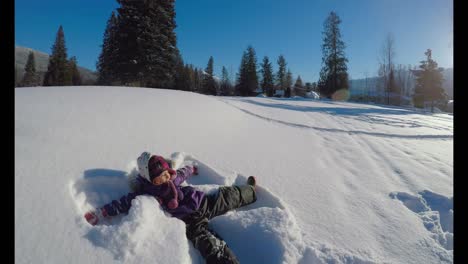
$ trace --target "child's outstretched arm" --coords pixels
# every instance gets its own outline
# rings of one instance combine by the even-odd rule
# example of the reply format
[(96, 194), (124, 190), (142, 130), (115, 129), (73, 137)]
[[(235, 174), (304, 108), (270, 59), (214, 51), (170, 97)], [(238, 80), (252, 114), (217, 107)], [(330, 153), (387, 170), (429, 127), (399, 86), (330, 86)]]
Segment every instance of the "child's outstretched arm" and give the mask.
[(106, 218), (117, 215), (121, 213), (128, 213), (131, 206), (131, 201), (137, 196), (141, 194), (140, 192), (133, 192), (128, 194), (121, 197), (119, 201), (115, 200), (99, 208), (91, 210), (85, 213), (84, 217), (91, 225), (95, 225)]
[(183, 182), (193, 175), (198, 175), (198, 167), (196, 166), (188, 165), (184, 167), (177, 170), (176, 173), (177, 175), (173, 182), (176, 186), (178, 186)]
[(125, 195), (124, 195), (118, 200), (114, 200), (111, 202), (103, 206), (103, 207), (109, 216), (114, 216), (123, 213), (128, 213), (129, 210), (131, 206), (131, 201), (137, 196), (141, 194), (142, 193), (136, 192), (132, 192)]

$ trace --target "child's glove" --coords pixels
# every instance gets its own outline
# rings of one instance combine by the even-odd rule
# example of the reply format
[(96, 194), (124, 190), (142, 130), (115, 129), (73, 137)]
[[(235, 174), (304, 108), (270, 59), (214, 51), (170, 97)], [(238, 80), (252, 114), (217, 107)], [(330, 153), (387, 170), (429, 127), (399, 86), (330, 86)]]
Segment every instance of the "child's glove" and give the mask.
[(109, 216), (104, 208), (99, 208), (90, 211), (86, 213), (85, 214), (84, 216), (88, 223), (94, 226), (99, 223), (99, 221), (105, 220), (103, 219)]
[(198, 175), (198, 167), (194, 165), (193, 166), (193, 173), (194, 175)]

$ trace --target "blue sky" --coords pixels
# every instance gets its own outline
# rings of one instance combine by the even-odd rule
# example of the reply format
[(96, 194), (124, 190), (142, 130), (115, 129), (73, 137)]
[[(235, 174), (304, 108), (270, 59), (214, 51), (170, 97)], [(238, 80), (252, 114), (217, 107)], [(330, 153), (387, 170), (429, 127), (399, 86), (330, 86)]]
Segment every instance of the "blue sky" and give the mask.
[[(222, 66), (226, 66), (233, 80), (240, 64), (242, 53), (250, 43), (256, 51), (259, 64), (264, 56), (268, 56), (276, 72), (277, 66), (276, 61), (280, 54), (284, 55), (294, 77), (300, 75), (303, 81), (316, 82), (319, 77), (322, 55), (321, 51), (323, 24), (330, 11), (334, 11), (342, 18), (341, 33), (346, 46), (345, 53), (348, 58), (348, 72), (353, 79), (376, 75), (378, 67), (377, 58), (387, 33), (393, 34), (396, 47), (395, 63), (418, 65), (423, 58), (425, 50), (431, 47), (433, 56), (441, 67), (453, 67), (453, 1), (447, 0), (240, 0), (233, 1), (220, 0), (176, 0), (176, 15), (178, 45), (185, 62), (205, 69), (210, 55), (214, 57), (215, 74), (220, 74)], [(15, 45), (32, 48), (43, 52), (50, 53), (59, 25), (63, 25), (69, 56), (76, 56), (79, 65), (94, 70), (107, 21), (112, 11), (118, 7), (116, 0), (41, 0), (15, 0)]]

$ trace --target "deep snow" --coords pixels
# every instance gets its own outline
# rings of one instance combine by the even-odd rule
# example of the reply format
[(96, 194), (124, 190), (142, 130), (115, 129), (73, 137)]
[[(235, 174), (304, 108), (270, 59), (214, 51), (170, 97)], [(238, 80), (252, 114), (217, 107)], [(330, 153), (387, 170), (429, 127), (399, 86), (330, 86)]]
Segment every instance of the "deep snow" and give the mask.
[(203, 263), (199, 254), (185, 238), (185, 228), (182, 222), (165, 214), (154, 198), (146, 196), (137, 197), (130, 212), (101, 225), (91, 227), (83, 218), (84, 211), (117, 198), (129, 191), (127, 178), (135, 175), (136, 157), (145, 150), (163, 155), (195, 160), (200, 164), (200, 173), (186, 182), (208, 192), (215, 192), (219, 185), (243, 184), (248, 175), (256, 175), (260, 185), (256, 203), (213, 219), (209, 225), (223, 237), (243, 263), (453, 263), (453, 116), (445, 114), (431, 114), (395, 107), (302, 99), (215, 97), (180, 91), (121, 87), (42, 87), (15, 89), (15, 263)]

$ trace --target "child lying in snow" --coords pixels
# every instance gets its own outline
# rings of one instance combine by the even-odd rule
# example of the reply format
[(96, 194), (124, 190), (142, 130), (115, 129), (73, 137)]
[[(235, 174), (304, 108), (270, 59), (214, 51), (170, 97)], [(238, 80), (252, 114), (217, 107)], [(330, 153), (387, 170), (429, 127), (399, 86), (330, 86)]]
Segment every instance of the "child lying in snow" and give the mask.
[(231, 210), (256, 202), (256, 194), (255, 190), (256, 180), (254, 176), (249, 177), (245, 186), (221, 186), (216, 194), (208, 195), (190, 186), (181, 187), (180, 184), (193, 175), (199, 175), (197, 166), (189, 165), (174, 171), (163, 157), (156, 155), (152, 155), (148, 152), (143, 152), (137, 160), (139, 174), (135, 180), (135, 191), (121, 197), (119, 201), (115, 200), (99, 208), (86, 213), (85, 218), (91, 225), (95, 225), (102, 219), (124, 213), (128, 213), (131, 206), (131, 201), (138, 195), (148, 194), (156, 198), (163, 209), (170, 213), (171, 215), (184, 221), (186, 225), (186, 236), (200, 252), (205, 259), (207, 263), (238, 263), (237, 258), (221, 238), (208, 229), (208, 221)]

